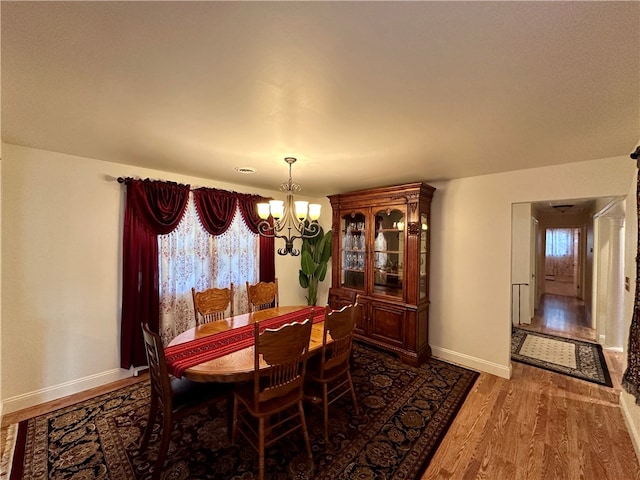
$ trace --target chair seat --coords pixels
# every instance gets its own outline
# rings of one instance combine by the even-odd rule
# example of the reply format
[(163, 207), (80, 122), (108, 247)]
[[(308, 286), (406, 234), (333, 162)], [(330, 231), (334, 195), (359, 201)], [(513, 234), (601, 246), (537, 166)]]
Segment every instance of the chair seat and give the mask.
[[(340, 368), (335, 368), (334, 375), (322, 377), (318, 375), (307, 375), (304, 388), (304, 400), (310, 404), (318, 405), (323, 403), (323, 385), (326, 385), (329, 393), (336, 396), (328, 402), (331, 403), (350, 391), (350, 386), (348, 378), (348, 369)], [(337, 391), (342, 393), (336, 395)]]
[(349, 364), (343, 364), (337, 365), (331, 368), (327, 369), (321, 374), (319, 362), (315, 365), (312, 365), (310, 360), (308, 364), (307, 374), (306, 378), (313, 381), (320, 382), (329, 382), (341, 376), (345, 375), (350, 369)]
[(233, 388), (233, 384), (211, 383), (205, 383), (195, 382), (185, 378), (171, 378), (171, 389), (173, 393), (172, 402), (172, 411), (176, 413), (186, 409), (190, 409), (209, 400), (213, 397), (220, 397), (226, 394), (231, 395)]
[(276, 398), (259, 403), (257, 407), (254, 405), (253, 396), (253, 384), (249, 383), (250, 384), (242, 384), (236, 388), (235, 393), (238, 398), (253, 416), (260, 416), (268, 414), (274, 414), (287, 409), (298, 403), (300, 397), (299, 392), (295, 391), (290, 392), (284, 396), (280, 396)]

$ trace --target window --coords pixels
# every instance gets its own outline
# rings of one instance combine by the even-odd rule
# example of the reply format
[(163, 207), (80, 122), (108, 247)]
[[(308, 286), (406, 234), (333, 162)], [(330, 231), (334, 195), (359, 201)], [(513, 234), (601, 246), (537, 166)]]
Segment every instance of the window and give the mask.
[(237, 207), (232, 224), (224, 234), (214, 237), (204, 230), (200, 224), (191, 192), (185, 214), (177, 228), (171, 234), (158, 236), (159, 248), (160, 333), (165, 344), (180, 333), (195, 325), (191, 288), (198, 290), (215, 287), (220, 288), (228, 287), (232, 281), (235, 287), (234, 311), (238, 313), (246, 313), (247, 303), (245, 282), (256, 283), (259, 276), (259, 236), (253, 233), (247, 228)]
[(579, 228), (550, 228), (546, 230), (545, 264), (545, 277), (550, 278), (561, 279), (574, 277), (577, 264), (577, 256), (579, 237)]

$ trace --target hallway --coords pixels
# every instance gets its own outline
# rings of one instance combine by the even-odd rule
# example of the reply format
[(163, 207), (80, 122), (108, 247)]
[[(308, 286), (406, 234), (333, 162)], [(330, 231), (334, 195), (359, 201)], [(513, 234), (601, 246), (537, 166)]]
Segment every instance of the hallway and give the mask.
[[(596, 330), (590, 327), (586, 317), (584, 302), (580, 299), (574, 296), (547, 294), (541, 296), (539, 308), (536, 309), (534, 317), (530, 325), (520, 325), (520, 327), (538, 332), (594, 342), (596, 341)], [(614, 389), (619, 392), (621, 388), (620, 382), (626, 366), (626, 354), (604, 349), (604, 353), (608, 369), (609, 369)]]
[(541, 298), (539, 308), (535, 310), (535, 315), (531, 324), (531, 328), (539, 332), (596, 342), (596, 334), (595, 329), (591, 328), (587, 320), (586, 315), (584, 301), (574, 296), (559, 295), (546, 293)]

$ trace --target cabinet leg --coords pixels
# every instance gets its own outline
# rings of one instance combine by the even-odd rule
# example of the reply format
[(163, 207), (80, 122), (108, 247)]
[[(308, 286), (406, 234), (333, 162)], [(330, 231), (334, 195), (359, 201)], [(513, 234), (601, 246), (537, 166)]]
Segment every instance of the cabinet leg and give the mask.
[(418, 354), (398, 353), (399, 358), (402, 362), (410, 365), (416, 367), (428, 361), (431, 356), (431, 348), (429, 347)]

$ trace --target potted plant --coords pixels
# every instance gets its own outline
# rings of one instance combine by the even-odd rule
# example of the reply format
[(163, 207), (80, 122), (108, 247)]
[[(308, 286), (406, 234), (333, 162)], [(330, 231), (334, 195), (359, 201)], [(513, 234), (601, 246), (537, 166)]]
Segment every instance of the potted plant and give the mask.
[(299, 283), (302, 288), (308, 289), (308, 294), (306, 297), (308, 305), (316, 305), (318, 288), (318, 283), (324, 280), (326, 275), (328, 262), (331, 256), (332, 250), (332, 234), (331, 230), (325, 233), (321, 226), (320, 231), (315, 237), (303, 239), (301, 251), (301, 267), (299, 271)]

